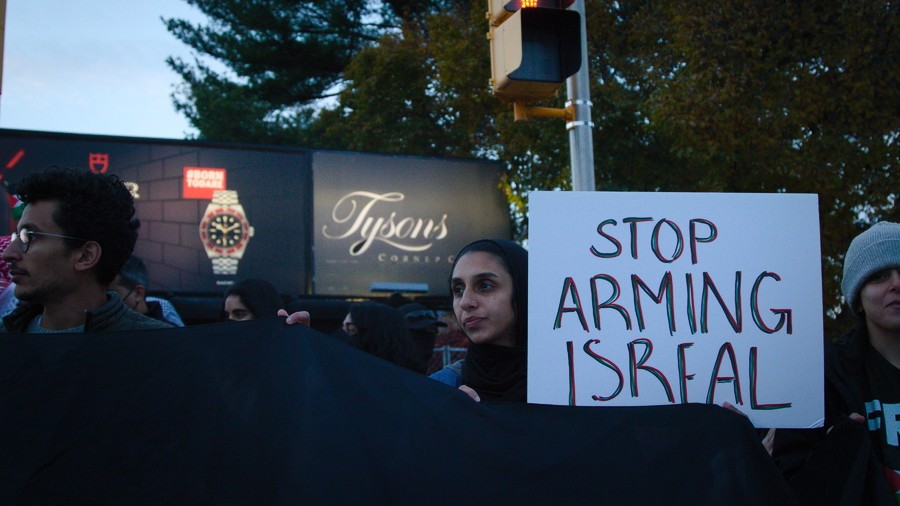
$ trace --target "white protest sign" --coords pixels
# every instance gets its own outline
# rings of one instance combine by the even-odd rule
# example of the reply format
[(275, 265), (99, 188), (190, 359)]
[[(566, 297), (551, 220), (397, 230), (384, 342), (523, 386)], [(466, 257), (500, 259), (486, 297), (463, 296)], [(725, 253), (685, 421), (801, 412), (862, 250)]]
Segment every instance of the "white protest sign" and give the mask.
[(528, 401), (533, 403), (588, 406), (624, 406), (730, 402), (746, 414), (757, 427), (817, 427), (823, 422), (823, 326), (821, 264), (817, 196), (805, 194), (746, 194), (598, 192), (532, 192), (529, 198), (529, 282)]

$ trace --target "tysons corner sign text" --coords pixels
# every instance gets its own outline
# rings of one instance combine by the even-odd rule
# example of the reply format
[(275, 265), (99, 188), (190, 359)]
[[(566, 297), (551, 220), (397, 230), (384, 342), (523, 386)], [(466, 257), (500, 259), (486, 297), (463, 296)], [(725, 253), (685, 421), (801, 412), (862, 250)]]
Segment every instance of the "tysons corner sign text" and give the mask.
[(404, 194), (397, 192), (390, 192), (382, 194), (364, 191), (355, 191), (345, 195), (336, 202), (331, 214), (332, 223), (322, 226), (322, 235), (329, 239), (338, 240), (350, 238), (357, 238), (350, 244), (349, 253), (353, 256), (359, 256), (366, 252), (376, 240), (407, 252), (423, 252), (429, 250), (435, 243), (447, 237), (448, 229), (446, 224), (447, 214), (443, 214), (439, 220), (413, 217), (398, 217), (396, 212), (387, 213), (389, 204), (405, 200)]

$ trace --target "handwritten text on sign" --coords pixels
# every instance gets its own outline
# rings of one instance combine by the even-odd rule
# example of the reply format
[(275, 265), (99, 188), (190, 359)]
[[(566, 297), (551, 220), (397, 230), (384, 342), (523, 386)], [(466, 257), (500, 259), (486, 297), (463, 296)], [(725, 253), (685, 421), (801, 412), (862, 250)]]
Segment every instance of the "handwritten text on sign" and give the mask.
[(619, 406), (698, 402), (737, 405), (757, 426), (808, 427), (822, 423), (822, 324), (820, 250), (816, 195), (536, 192), (530, 196), (529, 367), (529, 402), (578, 405)]

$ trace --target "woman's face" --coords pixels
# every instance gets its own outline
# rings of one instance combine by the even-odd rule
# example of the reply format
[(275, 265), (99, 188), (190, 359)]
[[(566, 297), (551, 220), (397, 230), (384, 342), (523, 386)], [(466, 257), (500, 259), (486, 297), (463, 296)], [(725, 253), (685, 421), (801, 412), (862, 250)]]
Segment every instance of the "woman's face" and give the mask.
[(344, 332), (348, 335), (352, 336), (356, 335), (358, 331), (357, 327), (352, 320), (350, 312), (348, 312), (342, 324), (342, 328)]
[(474, 344), (491, 344), (510, 347), (515, 346), (516, 314), (513, 305), (514, 286), (512, 278), (500, 259), (493, 254), (480, 251), (473, 251), (466, 254), (458, 260), (451, 277), (451, 286), (454, 313), (462, 329)]
[(900, 268), (889, 268), (875, 273), (863, 286), (860, 292), (860, 302), (870, 331), (882, 332), (886, 335), (900, 335)]
[(254, 315), (243, 303), (239, 295), (233, 295), (228, 295), (224, 304), (224, 310), (227, 319), (233, 321), (242, 321), (254, 319)]

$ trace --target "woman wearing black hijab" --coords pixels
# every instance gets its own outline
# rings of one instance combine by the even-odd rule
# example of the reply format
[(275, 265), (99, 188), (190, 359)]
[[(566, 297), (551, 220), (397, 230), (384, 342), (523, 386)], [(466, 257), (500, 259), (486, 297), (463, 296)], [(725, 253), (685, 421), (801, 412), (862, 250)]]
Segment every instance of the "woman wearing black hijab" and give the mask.
[(484, 239), (469, 244), (459, 252), (453, 266), (450, 282), (454, 313), (469, 342), (467, 355), (458, 374), (451, 366), (434, 374), (433, 378), (464, 390), (477, 400), (526, 401), (527, 343), (527, 251), (512, 241), (501, 239)]
[(262, 279), (248, 279), (237, 283), (228, 290), (223, 305), (223, 315), (225, 320), (242, 321), (265, 317), (275, 316), (284, 305), (283, 299), (272, 284)]
[(372, 302), (364, 302), (351, 305), (342, 327), (342, 333), (346, 342), (351, 345), (368, 353), (406, 368), (415, 370), (414, 357), (414, 344), (408, 330), (406, 319), (399, 310), (383, 304)]

